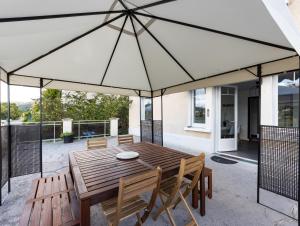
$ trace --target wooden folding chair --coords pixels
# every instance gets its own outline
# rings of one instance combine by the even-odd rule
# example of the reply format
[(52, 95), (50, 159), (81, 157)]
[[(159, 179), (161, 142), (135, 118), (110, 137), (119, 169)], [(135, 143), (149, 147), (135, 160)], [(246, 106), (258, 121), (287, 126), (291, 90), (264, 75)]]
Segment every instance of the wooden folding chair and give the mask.
[(135, 143), (133, 141), (133, 135), (128, 134), (126, 135), (119, 135), (118, 137), (118, 141), (119, 145), (126, 144), (131, 144)]
[[(181, 159), (180, 167), (178, 175), (167, 179), (162, 181), (161, 184), (159, 194), (162, 203), (162, 207), (159, 208), (158, 211), (154, 217), (154, 220), (156, 220), (160, 214), (166, 211), (168, 217), (172, 225), (176, 226), (175, 220), (174, 220), (170, 211), (171, 208), (175, 209), (181, 200), (187, 209), (190, 215), (191, 215), (192, 221), (186, 224), (190, 226), (194, 225), (198, 225), (196, 220), (192, 213), (191, 209), (185, 199), (190, 193), (198, 183), (200, 175), (204, 165), (205, 155), (201, 153), (201, 155), (187, 159)], [(185, 181), (184, 176), (189, 174), (193, 174), (193, 179), (189, 182)], [(181, 189), (185, 190), (182, 193)]]
[(100, 137), (102, 138), (96, 138), (88, 139), (86, 143), (86, 146), (87, 150), (99, 149), (103, 148), (107, 148), (107, 139), (104, 137)]
[[(161, 169), (158, 167), (157, 169), (146, 172), (137, 176), (125, 178), (120, 178), (119, 186), (119, 190), (118, 197), (101, 203), (103, 208), (104, 214), (106, 216), (110, 226), (117, 226), (121, 220), (127, 218), (131, 216), (136, 215), (137, 219), (136, 225), (141, 225), (145, 222), (149, 215), (155, 203), (158, 194), (161, 178)], [(148, 203), (140, 197), (140, 195), (147, 192), (152, 192), (152, 194), (149, 203)], [(141, 218), (140, 211), (144, 210), (143, 216)]]

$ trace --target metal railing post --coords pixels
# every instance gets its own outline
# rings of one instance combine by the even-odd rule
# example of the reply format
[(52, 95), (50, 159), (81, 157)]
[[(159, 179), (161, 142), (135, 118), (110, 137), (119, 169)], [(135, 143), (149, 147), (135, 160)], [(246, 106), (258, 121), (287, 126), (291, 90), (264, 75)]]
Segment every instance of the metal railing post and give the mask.
[(56, 127), (55, 123), (56, 125), (55, 120), (53, 125), (54, 127), (54, 143), (56, 143)]
[(78, 140), (80, 140), (80, 119), (78, 122)]

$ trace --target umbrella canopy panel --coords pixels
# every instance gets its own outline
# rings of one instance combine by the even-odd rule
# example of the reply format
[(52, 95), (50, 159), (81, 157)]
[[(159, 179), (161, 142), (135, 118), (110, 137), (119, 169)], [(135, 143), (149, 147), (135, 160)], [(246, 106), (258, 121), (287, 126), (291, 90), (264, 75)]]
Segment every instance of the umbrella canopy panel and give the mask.
[[(300, 36), (294, 25), (284, 1), (278, 0), (228, 0), (210, 1), (188, 0), (120, 0), (88, 1), (83, 3), (79, 1), (46, 1), (42, 3), (36, 0), (31, 0), (21, 7), (19, 1), (1, 1), (3, 6), (0, 10), (0, 66), (11, 78), (12, 84), (39, 84), (37, 79), (43, 78), (46, 87), (66, 89), (75, 88), (81, 90), (137, 95), (138, 91), (150, 95), (164, 89), (175, 91), (174, 87), (180, 87), (181, 92), (192, 88), (196, 85), (207, 84), (204, 80), (219, 76), (226, 80), (224, 75), (247, 78), (255, 75), (255, 65), (261, 64), (265, 65), (296, 56), (299, 49)], [(239, 75), (236, 70), (246, 69)]]

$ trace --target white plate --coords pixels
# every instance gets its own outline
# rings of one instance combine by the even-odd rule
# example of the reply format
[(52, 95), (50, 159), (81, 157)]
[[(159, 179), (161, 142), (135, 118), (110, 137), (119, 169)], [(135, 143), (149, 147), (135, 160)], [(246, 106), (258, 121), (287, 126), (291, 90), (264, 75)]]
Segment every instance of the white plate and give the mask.
[(127, 151), (119, 153), (115, 156), (119, 159), (127, 160), (130, 159), (137, 158), (139, 155), (139, 153), (131, 151)]

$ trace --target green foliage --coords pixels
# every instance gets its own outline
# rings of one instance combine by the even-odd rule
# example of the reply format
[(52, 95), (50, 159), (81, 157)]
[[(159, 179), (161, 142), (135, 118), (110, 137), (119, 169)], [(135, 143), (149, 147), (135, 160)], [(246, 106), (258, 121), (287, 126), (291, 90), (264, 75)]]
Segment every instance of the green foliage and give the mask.
[[(20, 118), (22, 113), (19, 109), (16, 103), (11, 103), (10, 106), (10, 118), (13, 120), (19, 119)], [(8, 104), (6, 103), (2, 103), (1, 106), (1, 119), (3, 120), (7, 120), (8, 116)]]
[[(119, 124), (121, 132), (127, 133), (129, 117), (129, 109), (131, 102), (128, 97), (124, 96), (115, 95), (93, 94), (89, 94), (85, 92), (64, 92), (63, 96), (61, 91), (52, 89), (48, 89), (43, 91), (42, 97), (43, 101), (43, 121), (59, 121), (65, 118), (71, 118), (74, 120), (107, 120), (111, 118), (119, 118)], [(32, 121), (40, 121), (40, 109), (39, 100), (36, 100), (33, 105), (29, 113), (24, 114), (24, 120), (32, 119)]]
[(62, 133), (60, 136), (61, 138), (65, 137), (69, 137), (75, 135), (71, 132), (64, 132), (66, 133)]

